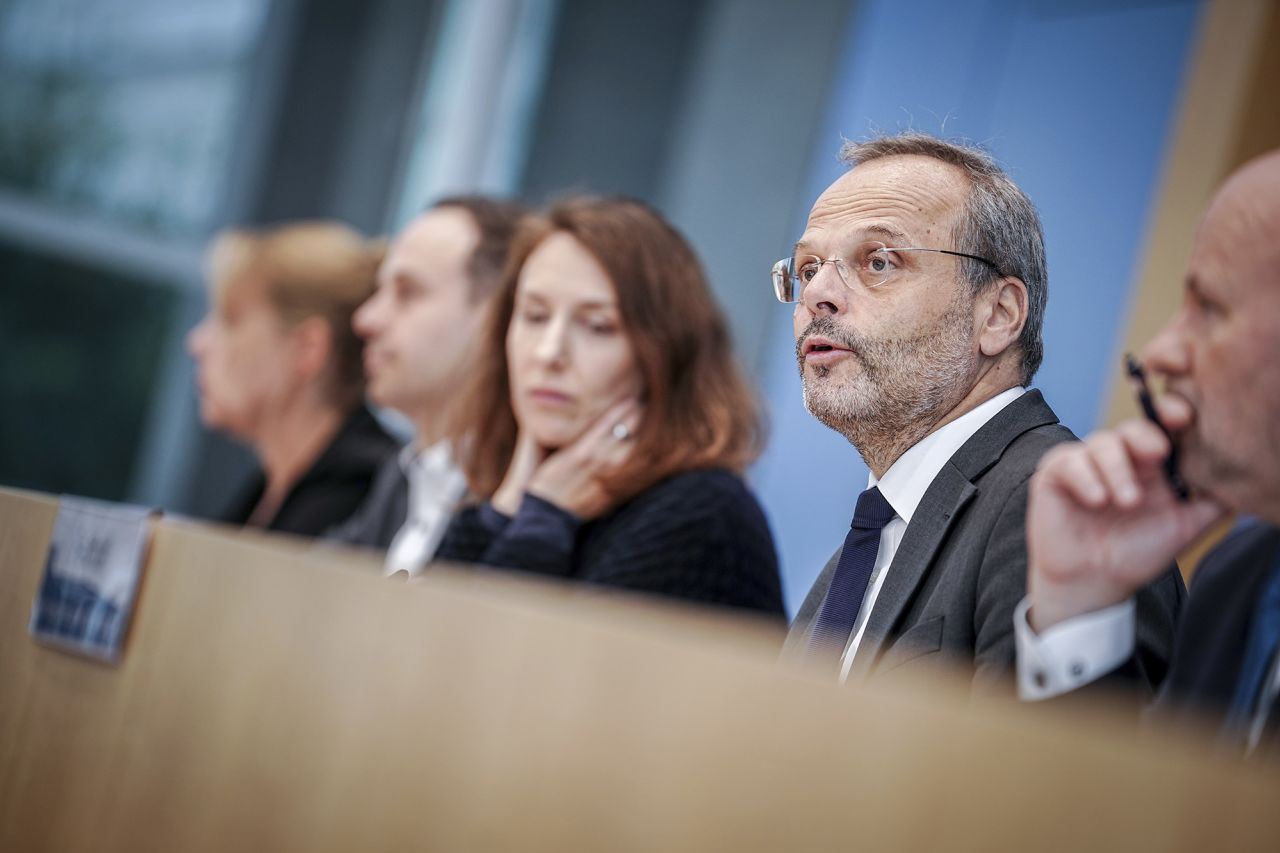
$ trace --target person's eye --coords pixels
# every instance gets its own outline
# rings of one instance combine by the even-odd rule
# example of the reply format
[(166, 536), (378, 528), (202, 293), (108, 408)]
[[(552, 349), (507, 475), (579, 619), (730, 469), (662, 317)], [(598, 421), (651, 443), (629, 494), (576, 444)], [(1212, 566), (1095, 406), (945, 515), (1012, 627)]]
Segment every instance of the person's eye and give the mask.
[(408, 303), (425, 295), (425, 291), (420, 287), (407, 282), (401, 282), (396, 285), (394, 293), (396, 301), (403, 303)]
[(518, 315), (521, 321), (528, 324), (540, 324), (546, 322), (549, 316), (548, 312), (543, 309), (530, 306), (526, 306), (521, 309)]
[(868, 253), (864, 262), (864, 267), (871, 272), (878, 274), (889, 273), (897, 269), (896, 258), (887, 249), (875, 249)]
[(1218, 318), (1224, 313), (1223, 306), (1207, 297), (1200, 291), (1192, 289), (1188, 291), (1188, 301), (1195, 314), (1204, 319), (1211, 320)]
[(618, 329), (618, 325), (612, 320), (595, 318), (597, 319), (589, 319), (586, 324), (589, 331), (596, 335), (605, 336), (614, 334)]
[(797, 278), (804, 283), (808, 283), (815, 278), (820, 268), (821, 264), (815, 261), (807, 261), (799, 265), (797, 272)]

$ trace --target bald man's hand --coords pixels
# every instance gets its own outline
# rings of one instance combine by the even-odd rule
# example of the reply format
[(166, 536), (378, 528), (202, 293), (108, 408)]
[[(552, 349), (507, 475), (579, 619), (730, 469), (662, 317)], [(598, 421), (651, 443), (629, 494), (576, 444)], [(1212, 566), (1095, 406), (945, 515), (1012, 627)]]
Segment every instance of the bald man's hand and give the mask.
[[(1165, 478), (1162, 464), (1172, 449), (1162, 430), (1147, 420), (1135, 419), (1091, 435), (1083, 442), (1060, 445), (1045, 455), (1031, 481), (1027, 514), (1029, 622), (1037, 633), (1067, 619), (1123, 602), (1167, 568), (1175, 556), (1226, 514), (1226, 509), (1210, 498), (1197, 496), (1188, 502), (1179, 501)], [(1161, 419), (1175, 434), (1188, 426), (1195, 415), (1187, 402), (1176, 395), (1163, 397), (1158, 403)]]

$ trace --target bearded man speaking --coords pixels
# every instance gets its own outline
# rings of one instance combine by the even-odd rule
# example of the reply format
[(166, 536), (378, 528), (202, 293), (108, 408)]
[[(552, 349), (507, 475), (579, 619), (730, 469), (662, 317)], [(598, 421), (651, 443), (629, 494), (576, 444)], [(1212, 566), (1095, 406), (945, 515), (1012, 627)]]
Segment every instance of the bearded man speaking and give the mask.
[[(1015, 646), (1011, 615), (1024, 594), (1027, 561), (1025, 527), (1028, 482), (1040, 458), (1056, 444), (1074, 440), (1038, 392), (1028, 387), (1044, 355), (1041, 330), (1048, 293), (1043, 233), (1033, 204), (984, 151), (912, 132), (844, 146), (841, 157), (850, 167), (816, 201), (793, 255), (773, 266), (774, 293), (783, 302), (795, 302), (794, 326), (806, 408), (821, 422), (848, 438), (871, 470), (843, 544), (823, 569), (797, 615), (787, 641), (787, 655), (825, 666), (841, 680), (950, 663), (971, 667), (976, 688), (1013, 691)], [(1149, 691), (1162, 680), (1170, 656), (1175, 618), (1186, 592), (1174, 566), (1147, 585), (1137, 598), (1139, 665), (1126, 671)]]

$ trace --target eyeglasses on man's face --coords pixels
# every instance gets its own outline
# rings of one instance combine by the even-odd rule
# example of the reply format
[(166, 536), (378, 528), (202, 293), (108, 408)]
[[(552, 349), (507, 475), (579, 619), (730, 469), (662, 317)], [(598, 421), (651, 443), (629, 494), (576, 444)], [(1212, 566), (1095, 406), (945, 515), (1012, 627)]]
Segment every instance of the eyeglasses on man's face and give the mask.
[(824, 266), (830, 265), (845, 285), (851, 288), (875, 289), (893, 285), (909, 275), (902, 254), (916, 252), (941, 254), (971, 259), (987, 265), (997, 276), (1001, 275), (998, 268), (993, 262), (978, 256), (950, 250), (916, 247), (891, 247), (879, 241), (868, 241), (858, 245), (845, 257), (822, 258), (801, 254), (779, 260), (772, 267), (772, 278), (775, 295), (781, 303), (794, 303), (802, 300), (804, 288), (820, 274)]

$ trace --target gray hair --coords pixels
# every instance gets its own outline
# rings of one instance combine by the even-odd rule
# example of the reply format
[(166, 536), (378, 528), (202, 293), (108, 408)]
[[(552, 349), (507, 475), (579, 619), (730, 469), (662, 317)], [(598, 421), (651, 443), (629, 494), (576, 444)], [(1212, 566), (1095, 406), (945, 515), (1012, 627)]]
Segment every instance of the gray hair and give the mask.
[[(1030, 384), (1043, 359), (1042, 327), (1047, 297), (1047, 269), (1042, 228), (1036, 209), (1025, 193), (1014, 183), (987, 152), (973, 145), (946, 141), (924, 133), (908, 132), (861, 142), (845, 142), (839, 158), (851, 167), (887, 156), (914, 155), (932, 158), (959, 168), (969, 178), (970, 188), (964, 211), (955, 233), (956, 250), (988, 259), (998, 268), (1000, 275), (1017, 277), (1027, 286), (1028, 312), (1020, 338), (1022, 385)], [(994, 280), (994, 270), (977, 260), (960, 259), (962, 274), (975, 296)]]

